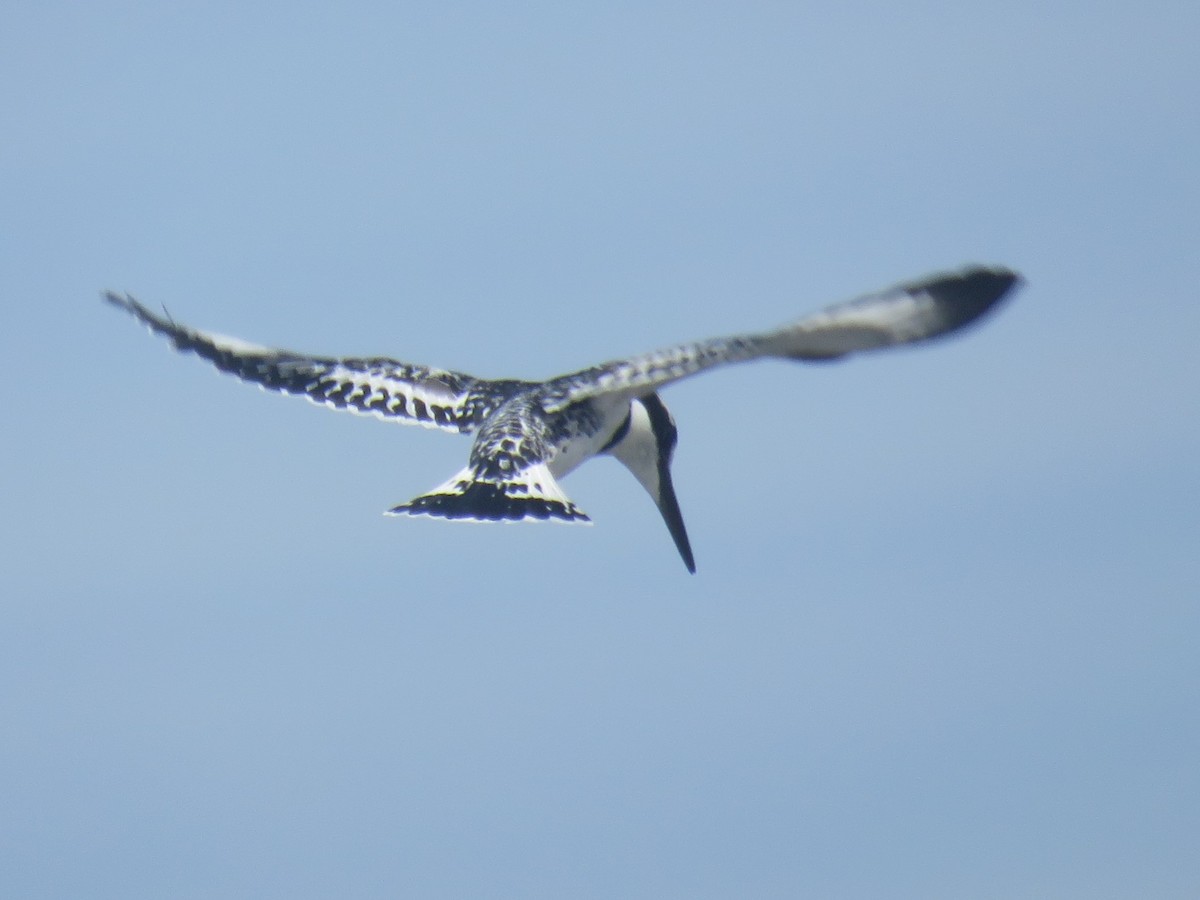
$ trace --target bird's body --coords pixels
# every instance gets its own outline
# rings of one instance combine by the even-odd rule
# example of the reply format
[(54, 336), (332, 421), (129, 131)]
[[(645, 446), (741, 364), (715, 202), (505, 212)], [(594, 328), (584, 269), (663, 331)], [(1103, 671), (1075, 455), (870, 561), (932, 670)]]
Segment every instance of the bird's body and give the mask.
[(594, 456), (611, 453), (631, 471), (655, 501), (690, 572), (696, 569), (670, 476), (670, 463), (677, 437), (676, 427), (657, 391), (669, 383), (719, 365), (768, 357), (822, 361), (861, 351), (921, 341), (954, 331), (982, 316), (1013, 288), (1020, 278), (1005, 269), (971, 268), (958, 273), (935, 276), (834, 306), (772, 331), (696, 342), (590, 368), (545, 381), (490, 380), (389, 359), (317, 357), (269, 348), (182, 326), (149, 310), (130, 297), (109, 293), (105, 297), (172, 341), (178, 350), (194, 352), (220, 369), (267, 389), (305, 396), (314, 403), (475, 436), (467, 466), (440, 486), (388, 511), (393, 514), (490, 521), (534, 519), (586, 522), (590, 519), (564, 494), (557, 481)]

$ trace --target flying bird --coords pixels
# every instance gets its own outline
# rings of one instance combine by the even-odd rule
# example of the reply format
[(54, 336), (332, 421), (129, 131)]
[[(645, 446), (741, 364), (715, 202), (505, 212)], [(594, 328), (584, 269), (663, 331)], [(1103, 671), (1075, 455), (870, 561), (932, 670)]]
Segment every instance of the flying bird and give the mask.
[(313, 356), (267, 347), (181, 325), (165, 313), (160, 316), (130, 296), (107, 292), (104, 297), (171, 341), (179, 352), (192, 352), (221, 370), (266, 389), (302, 396), (331, 408), (475, 436), (467, 465), (439, 487), (388, 510), (388, 514), (480, 521), (554, 520), (589, 523), (589, 517), (564, 493), (558, 481), (591, 457), (608, 453), (626, 466), (655, 501), (688, 572), (695, 572), (694, 558), (672, 482), (670, 466), (677, 439), (677, 426), (657, 391), (671, 383), (718, 366), (766, 358), (821, 362), (859, 352), (921, 342), (953, 332), (981, 318), (1020, 283), (1020, 275), (1002, 267), (974, 267), (915, 280), (831, 306), (776, 329), (688, 343), (587, 368), (543, 381), (495, 380), (383, 358)]

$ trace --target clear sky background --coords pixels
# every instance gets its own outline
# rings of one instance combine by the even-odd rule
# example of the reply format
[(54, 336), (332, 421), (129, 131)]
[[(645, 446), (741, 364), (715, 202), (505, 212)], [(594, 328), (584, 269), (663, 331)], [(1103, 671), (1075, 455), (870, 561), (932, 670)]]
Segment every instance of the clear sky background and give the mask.
[[(7, 3), (0, 17), (0, 279), (4, 308), (0, 441), (0, 894), (9, 897), (659, 897), (1188, 898), (1200, 886), (1200, 162), (1200, 4), (1009, 1), (1002, 3)], [(825, 304), (966, 261), (1009, 264), (1026, 274), (1026, 289), (980, 329), (943, 344), (819, 367), (766, 363), (717, 372), (666, 391), (681, 432), (674, 474), (700, 571), (687, 575), (650, 500), (615, 461), (595, 460), (564, 482), (595, 527), (473, 526), (382, 518), (381, 511), (437, 485), (464, 464), (469, 440), (330, 412), (238, 384), (169, 349), (98, 298), (101, 289), (127, 290), (190, 324), (274, 345), (327, 354), (384, 354), (488, 376), (543, 377), (682, 340), (773, 325)]]

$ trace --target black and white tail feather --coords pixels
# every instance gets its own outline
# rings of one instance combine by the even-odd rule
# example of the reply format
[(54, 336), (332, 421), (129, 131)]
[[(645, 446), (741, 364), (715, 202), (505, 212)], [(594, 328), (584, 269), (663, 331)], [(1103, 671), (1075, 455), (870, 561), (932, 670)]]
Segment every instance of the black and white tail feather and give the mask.
[(319, 357), (266, 347), (180, 325), (166, 315), (158, 315), (128, 295), (105, 293), (106, 300), (128, 311), (183, 352), (192, 352), (221, 370), (266, 389), (303, 396), (315, 404), (475, 436), (467, 466), (441, 486), (387, 511), (391, 514), (479, 521), (551, 520), (586, 523), (591, 521), (564, 493), (558, 481), (592, 456), (609, 453), (629, 469), (654, 500), (689, 572), (695, 572), (694, 559), (672, 483), (670, 465), (677, 438), (676, 425), (657, 391), (673, 382), (717, 366), (769, 357), (806, 361), (830, 360), (859, 352), (922, 342), (959, 330), (993, 309), (1020, 281), (1018, 274), (1001, 267), (970, 267), (957, 272), (935, 275), (830, 307), (773, 330), (691, 343), (597, 366), (545, 381), (493, 380), (377, 357)]

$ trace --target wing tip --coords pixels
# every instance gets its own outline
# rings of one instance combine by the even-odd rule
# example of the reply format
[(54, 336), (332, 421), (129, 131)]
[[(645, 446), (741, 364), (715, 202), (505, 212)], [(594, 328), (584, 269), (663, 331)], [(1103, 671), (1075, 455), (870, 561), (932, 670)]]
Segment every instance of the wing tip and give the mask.
[(1025, 283), (1024, 277), (1014, 270), (1004, 266), (973, 265), (954, 273), (938, 276), (914, 286), (917, 290), (924, 290), (934, 295), (937, 300), (944, 301), (944, 313), (949, 313), (953, 320), (948, 326), (953, 329), (965, 325), (981, 317), (999, 304)]
[(108, 303), (136, 315), (144, 309), (132, 296), (127, 293), (123, 294), (110, 290), (105, 290), (101, 292), (101, 298)]
[(165, 309), (163, 316), (157, 315), (127, 292), (123, 294), (110, 290), (101, 291), (102, 299), (132, 315), (154, 332), (174, 334), (180, 330), (170, 318)]

